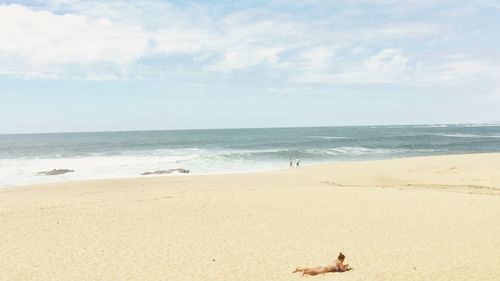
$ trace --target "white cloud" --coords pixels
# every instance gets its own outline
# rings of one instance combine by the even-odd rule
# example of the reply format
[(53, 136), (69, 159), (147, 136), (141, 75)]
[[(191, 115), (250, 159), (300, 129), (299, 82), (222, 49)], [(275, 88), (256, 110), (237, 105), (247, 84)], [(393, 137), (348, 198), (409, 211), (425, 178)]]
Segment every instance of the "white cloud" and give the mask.
[(224, 56), (223, 60), (215, 65), (214, 65), (209, 69), (216, 70), (220, 70), (225, 72), (229, 72), (233, 70), (244, 68), (264, 63), (272, 64), (277, 62), (279, 55), (283, 50), (283, 48), (277, 47), (267, 48), (248, 49), (228, 51)]
[(489, 60), (467, 57), (454, 59), (434, 67), (430, 72), (430, 79), (451, 85), (460, 86), (474, 84), (474, 82), (483, 81), (479, 83), (492, 82), (500, 89), (500, 65)]
[(331, 60), (334, 58), (335, 52), (332, 47), (322, 46), (317, 46), (309, 48), (303, 50), (298, 53), (298, 61), (299, 67), (302, 67), (304, 69), (325, 69), (331, 64)]
[(402, 50), (394, 48), (388, 48), (380, 51), (363, 61), (340, 68), (334, 69), (327, 69), (305, 73), (300, 73), (291, 80), (300, 83), (313, 84), (317, 83), (326, 84), (334, 84), (341, 85), (356, 84), (360, 85), (365, 84), (390, 83), (406, 83), (410, 69), (408, 66), (409, 57), (405, 56)]
[(33, 72), (49, 70), (58, 66), (76, 64), (87, 66), (93, 64), (110, 64), (126, 65), (140, 58), (147, 50), (147, 38), (139, 27), (121, 26), (105, 18), (91, 19), (81, 15), (69, 14), (57, 15), (47, 11), (35, 11), (20, 5), (0, 5), (0, 12), (0, 68), (0, 72), (9, 72), (25, 74)]
[(441, 16), (449, 18), (454, 18), (468, 16), (472, 15), (476, 12), (476, 8), (472, 5), (460, 5), (462, 6), (453, 7), (444, 11), (440, 13)]
[[(143, 56), (147, 52), (148, 46), (147, 37), (139, 27), (122, 25), (106, 18), (92, 18), (82, 15), (68, 13), (59, 15), (48, 11), (38, 11), (19, 5), (0, 5), (0, 68), (0, 74), (29, 77), (70, 77), (83, 72), (85, 78), (92, 78), (94, 73), (104, 70), (103, 66), (111, 66), (115, 69), (126, 67)], [(114, 74), (108, 73), (104, 77), (114, 76)]]
[(314, 71), (305, 73), (300, 73), (291, 77), (291, 81), (302, 84), (347, 85), (382, 84), (389, 84), (412, 87), (448, 87), (471, 92), (480, 91), (484, 92), (499, 93), (500, 89), (500, 66), (498, 62), (461, 53), (444, 55), (441, 62), (429, 61), (416, 66), (412, 61), (402, 50), (394, 48), (387, 48), (373, 55), (363, 62), (356, 63), (344, 68)]
[(68, 72), (74, 71), (82, 73), (92, 69), (92, 65), (101, 70), (103, 65), (111, 65), (112, 71), (130, 68), (141, 58), (154, 55), (173, 55), (186, 54), (194, 58), (207, 57), (214, 61), (207, 69), (227, 72), (264, 63), (275, 63), (280, 53), (288, 48), (287, 43), (288, 37), (295, 33), (297, 28), (288, 22), (281, 23), (270, 19), (258, 19), (251, 13), (233, 13), (220, 19), (207, 17), (203, 21), (193, 20), (194, 16), (188, 9), (178, 13), (169, 5), (161, 3), (156, 6), (152, 5), (149, 12), (156, 13), (158, 9), (165, 9), (166, 17), (152, 19), (144, 18), (146, 11), (138, 12), (140, 17), (125, 17), (134, 13), (133, 6), (114, 6), (108, 3), (101, 10), (112, 10), (107, 19), (95, 8), (80, 7), (86, 14), (66, 13), (61, 15), (48, 11), (39, 11), (20, 5), (0, 5), (0, 74), (18, 74), (22, 76), (33, 76), (34, 72), (40, 74), (34, 76), (57, 76), (58, 68), (63, 76), (68, 76)]
[(406, 70), (409, 58), (403, 55), (401, 50), (392, 48), (388, 48), (381, 51), (375, 55), (369, 58), (365, 63), (365, 69), (369, 71), (376, 72), (392, 73), (397, 72), (401, 72)]
[(494, 8), (496, 9), (500, 9), (500, 2), (496, 0), (480, 0), (479, 2), (488, 7)]
[[(452, 27), (433, 21), (413, 21), (396, 17), (380, 21), (371, 21), (361, 17), (358, 22), (342, 14), (320, 18), (299, 18), (296, 14), (269, 10), (264, 8), (222, 11), (213, 11), (210, 6), (187, 4), (181, 6), (162, 1), (151, 1), (139, 3), (132, 1), (91, 2), (72, 0), (53, 0), (47, 4), (35, 8), (18, 5), (0, 5), (0, 75), (62, 79), (124, 79), (150, 77), (165, 77), (169, 75), (168, 68), (180, 64), (191, 76), (198, 75), (211, 76), (215, 71), (227, 76), (240, 70), (256, 68), (255, 74), (273, 73), (273, 78), (281, 77), (284, 83), (288, 81), (310, 84), (344, 84), (395, 83), (413, 85), (421, 83), (454, 85), (455, 82), (498, 78), (486, 73), (499, 70), (495, 62), (482, 61), (472, 57), (465, 59), (448, 59), (423, 58), (413, 54), (409, 45), (426, 44), (430, 46), (451, 31)], [(400, 1), (351, 1), (350, 5), (363, 5), (400, 6)], [(432, 1), (408, 1), (403, 2), (420, 7), (432, 6)], [(470, 11), (458, 5), (451, 13), (460, 13)], [(179, 57), (183, 58), (181, 62), (175, 60)]]

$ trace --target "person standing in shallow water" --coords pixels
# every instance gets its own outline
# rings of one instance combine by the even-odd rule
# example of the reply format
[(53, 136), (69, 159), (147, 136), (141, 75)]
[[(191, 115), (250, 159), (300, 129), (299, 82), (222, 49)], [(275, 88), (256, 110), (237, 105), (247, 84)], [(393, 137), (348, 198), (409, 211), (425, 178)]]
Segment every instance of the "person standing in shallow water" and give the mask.
[(293, 168), (293, 161), (291, 158), (289, 164), (290, 168)]
[(314, 268), (301, 267), (297, 267), (293, 273), (299, 272), (303, 272), (301, 276), (304, 276), (306, 274), (314, 276), (314, 275), (323, 274), (329, 272), (343, 272), (351, 270), (352, 268), (347, 264), (343, 264), (345, 257), (341, 251), (337, 259), (331, 263), (325, 266), (313, 267)]

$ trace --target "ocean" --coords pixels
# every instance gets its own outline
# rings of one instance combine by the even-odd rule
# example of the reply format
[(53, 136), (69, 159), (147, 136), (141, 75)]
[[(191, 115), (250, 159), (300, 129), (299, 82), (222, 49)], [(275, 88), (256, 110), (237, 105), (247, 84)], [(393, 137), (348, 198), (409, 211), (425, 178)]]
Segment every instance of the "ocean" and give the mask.
[[(496, 124), (485, 125), (464, 124), (460, 125), (363, 126), (343, 127), (273, 128), (251, 129), (229, 129), (119, 132), (0, 135), (0, 186), (12, 186), (73, 180), (132, 177), (137, 177), (146, 172), (181, 168), (190, 170), (190, 174), (206, 174), (265, 171), (289, 168), (290, 159), (300, 159), (301, 166), (308, 166), (322, 163), (395, 158), (415, 156), (494, 152), (500, 152), (500, 125)], [(39, 175), (39, 172), (49, 171), (55, 169), (69, 169), (75, 171), (59, 175)]]

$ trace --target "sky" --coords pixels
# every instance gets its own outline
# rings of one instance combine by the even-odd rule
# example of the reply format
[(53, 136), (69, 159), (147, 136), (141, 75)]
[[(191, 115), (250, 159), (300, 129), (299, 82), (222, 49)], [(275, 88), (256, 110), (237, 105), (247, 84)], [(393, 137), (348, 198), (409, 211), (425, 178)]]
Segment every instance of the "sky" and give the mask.
[(33, 0), (29, 1), (0, 1), (0, 134), (13, 133), (231, 128), (465, 123), (500, 122), (500, 0), (359, 0), (179, 1)]

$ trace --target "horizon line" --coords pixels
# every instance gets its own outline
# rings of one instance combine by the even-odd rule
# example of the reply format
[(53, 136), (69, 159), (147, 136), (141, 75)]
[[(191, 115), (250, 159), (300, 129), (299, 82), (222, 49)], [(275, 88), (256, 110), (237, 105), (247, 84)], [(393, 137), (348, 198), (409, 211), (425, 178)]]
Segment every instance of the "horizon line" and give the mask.
[(173, 129), (143, 129), (121, 130), (75, 131), (47, 132), (12, 133), (0, 133), (0, 136), (17, 135), (38, 135), (61, 134), (73, 134), (96, 133), (118, 133), (141, 132), (149, 132), (172, 131), (193, 131), (216, 130), (237, 130), (260, 129), (288, 129), (311, 128), (347, 127), (376, 127), (399, 126), (437, 126), (450, 125), (454, 126), (467, 125), (500, 125), (500, 121), (488, 121), (490, 122), (470, 123), (425, 123), (403, 124), (377, 124), (355, 125), (329, 125), (307, 126), (287, 126), (265, 127), (238, 127), (216, 128), (195, 128)]

